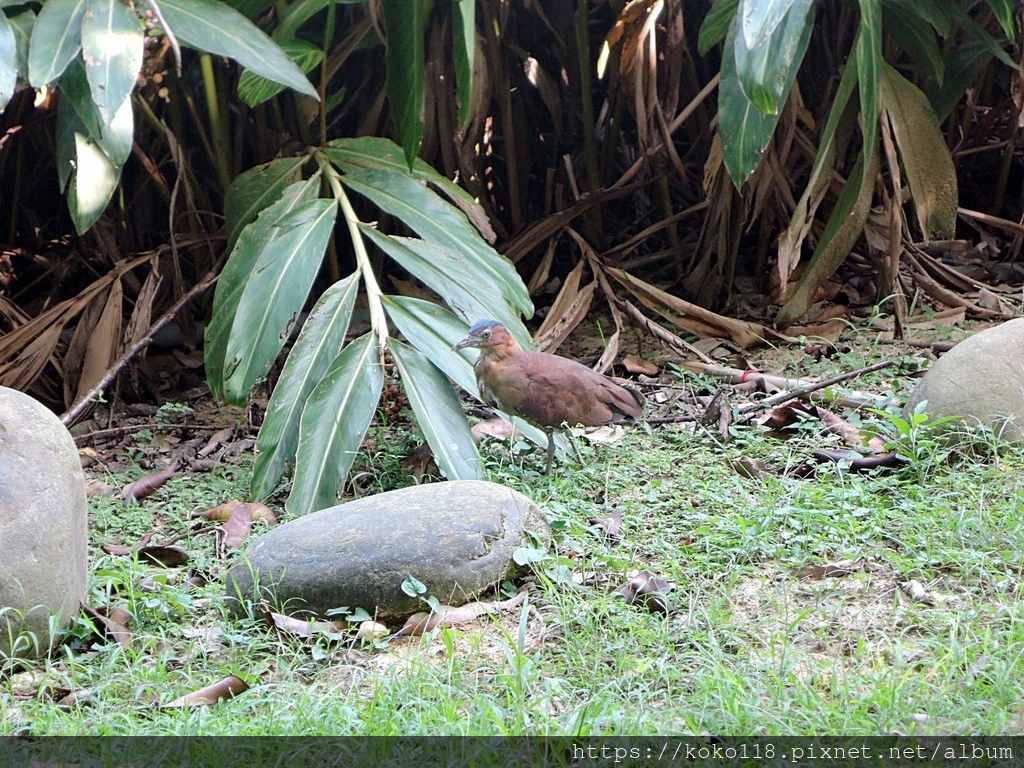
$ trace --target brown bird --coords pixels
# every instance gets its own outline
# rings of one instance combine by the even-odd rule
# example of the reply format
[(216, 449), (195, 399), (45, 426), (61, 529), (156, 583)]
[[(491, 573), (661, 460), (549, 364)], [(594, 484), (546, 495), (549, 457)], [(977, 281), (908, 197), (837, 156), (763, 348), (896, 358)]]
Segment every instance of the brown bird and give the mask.
[(544, 428), (548, 438), (546, 474), (550, 474), (554, 452), (553, 432), (567, 425), (595, 426), (613, 423), (634, 423), (643, 415), (644, 397), (633, 388), (617, 384), (609, 378), (575, 361), (551, 354), (523, 350), (505, 327), (494, 320), (479, 320), (471, 328), (468, 335), (456, 344), (452, 349), (476, 348), (481, 351), (474, 368), (481, 396), (489, 404)]

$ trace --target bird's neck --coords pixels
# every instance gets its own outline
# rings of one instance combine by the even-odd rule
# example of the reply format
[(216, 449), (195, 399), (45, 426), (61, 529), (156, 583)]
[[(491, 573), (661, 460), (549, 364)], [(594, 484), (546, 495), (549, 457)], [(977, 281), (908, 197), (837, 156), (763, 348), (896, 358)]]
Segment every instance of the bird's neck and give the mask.
[(512, 356), (521, 351), (521, 350), (516, 340), (510, 337), (498, 343), (480, 349), (480, 354), (479, 361), (491, 364), (500, 362)]

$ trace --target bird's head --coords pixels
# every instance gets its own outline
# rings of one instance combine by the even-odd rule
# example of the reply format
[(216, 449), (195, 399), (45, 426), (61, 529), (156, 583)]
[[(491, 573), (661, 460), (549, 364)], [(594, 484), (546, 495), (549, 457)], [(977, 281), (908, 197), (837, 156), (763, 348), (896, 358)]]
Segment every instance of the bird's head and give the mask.
[(494, 320), (478, 320), (470, 329), (469, 334), (454, 346), (453, 350), (460, 350), (466, 348), (477, 348), (484, 352), (495, 352), (506, 348), (509, 353), (514, 352), (518, 347), (513, 337), (503, 325)]

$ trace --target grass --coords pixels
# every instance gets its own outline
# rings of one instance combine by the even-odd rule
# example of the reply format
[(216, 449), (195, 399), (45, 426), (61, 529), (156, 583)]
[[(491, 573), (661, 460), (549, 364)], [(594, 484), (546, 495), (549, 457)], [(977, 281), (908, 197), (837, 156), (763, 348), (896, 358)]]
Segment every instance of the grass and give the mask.
[[(249, 459), (189, 478), (179, 476), (136, 507), (107, 498), (92, 499), (90, 606), (124, 603), (132, 615), (132, 642), (100, 645), (82, 620), (48, 660), (13, 663), (0, 680), (0, 734), (67, 735), (473, 735), (762, 734), (1009, 733), (1024, 729), (1024, 613), (1021, 609), (1020, 566), (1024, 545), (1022, 451), (1003, 450), (984, 434), (969, 436), (973, 451), (956, 453), (925, 424), (901, 429), (896, 416), (866, 414), (864, 424), (899, 441), (909, 460), (897, 469), (856, 475), (832, 464), (807, 479), (772, 475), (750, 479), (731, 468), (728, 460), (751, 456), (781, 470), (804, 462), (813, 449), (831, 441), (815, 424), (798, 427), (789, 441), (770, 440), (755, 427), (736, 428), (729, 442), (681, 427), (635, 430), (613, 445), (580, 445), (586, 463), (543, 478), (543, 451), (491, 442), (484, 450), (488, 477), (532, 496), (557, 532), (554, 551), (534, 569), (532, 597), (523, 611), (427, 635), (362, 645), (352, 639), (303, 639), (226, 617), (218, 577), (225, 569), (210, 534), (184, 539), (195, 568), (215, 577), (206, 588), (188, 587), (183, 573), (101, 553), (101, 542), (131, 543), (154, 528), (161, 540), (189, 532), (188, 513), (245, 494)], [(614, 591), (642, 568), (674, 582), (668, 618), (626, 604)], [(157, 706), (231, 674), (247, 680), (251, 690), (214, 707), (170, 711)], [(376, 492), (402, 483), (400, 452), (380, 447), (362, 459), (361, 492)], [(840, 578), (801, 579), (800, 567), (852, 560), (852, 572)], [(623, 513), (622, 539), (609, 542), (590, 522), (615, 508)], [(66, 709), (55, 706), (56, 691), (84, 689), (93, 693), (87, 703)], [(909, 598), (901, 587), (914, 579), (927, 591), (931, 604)], [(122, 474), (101, 478), (118, 487), (133, 477)], [(149, 592), (140, 586), (147, 577), (157, 582)]]

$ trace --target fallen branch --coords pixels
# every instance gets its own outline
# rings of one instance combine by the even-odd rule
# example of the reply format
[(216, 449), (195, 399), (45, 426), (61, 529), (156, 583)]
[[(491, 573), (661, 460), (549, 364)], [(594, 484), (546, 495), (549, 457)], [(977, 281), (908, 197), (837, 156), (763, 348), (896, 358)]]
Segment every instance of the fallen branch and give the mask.
[(865, 374), (886, 368), (893, 365), (893, 361), (882, 361), (871, 365), (835, 376), (813, 384), (809, 384), (800, 388), (769, 397), (758, 402), (749, 404), (739, 409), (738, 414), (744, 415), (775, 406), (793, 399), (799, 398), (811, 393)]

